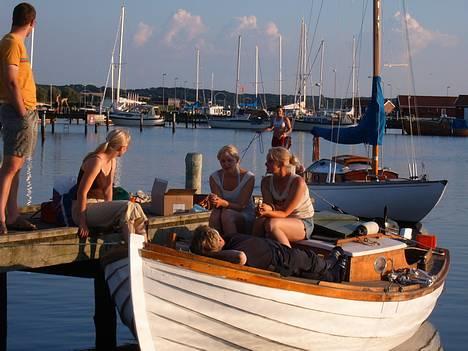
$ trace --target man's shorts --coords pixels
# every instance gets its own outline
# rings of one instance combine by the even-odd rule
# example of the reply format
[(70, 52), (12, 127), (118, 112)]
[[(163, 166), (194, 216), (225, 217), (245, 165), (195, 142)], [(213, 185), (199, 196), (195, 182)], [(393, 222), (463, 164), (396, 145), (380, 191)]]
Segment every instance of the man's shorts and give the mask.
[(0, 120), (3, 128), (2, 130), (4, 146), (4, 156), (28, 157), (33, 155), (37, 141), (38, 121), (38, 115), (37, 111), (28, 110), (24, 117), (18, 115), (17, 111), (10, 104), (4, 104), (0, 106)]

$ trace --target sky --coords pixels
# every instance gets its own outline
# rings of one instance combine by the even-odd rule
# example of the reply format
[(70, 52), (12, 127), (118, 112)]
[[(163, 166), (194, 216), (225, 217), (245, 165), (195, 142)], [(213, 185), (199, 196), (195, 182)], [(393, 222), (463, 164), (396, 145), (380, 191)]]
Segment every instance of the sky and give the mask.
[[(301, 18), (307, 22), (310, 79), (308, 93), (318, 94), (320, 60), (319, 49), (322, 39), (325, 44), (322, 87), (324, 95), (342, 97), (351, 96), (352, 41), (355, 35), (357, 43), (356, 59), (358, 95), (370, 95), (372, 67), (372, 1), (368, 0), (165, 0), (126, 0), (125, 11), (122, 87), (129, 89), (165, 86), (195, 88), (196, 76), (196, 47), (200, 50), (200, 88), (210, 89), (213, 75), (214, 89), (235, 91), (238, 35), (242, 36), (240, 75), (241, 91), (255, 92), (255, 45), (259, 47), (259, 93), (279, 93), (279, 36), (282, 36), (282, 77), (284, 94), (295, 94)], [(387, 97), (403, 94), (454, 96), (468, 93), (466, 61), (468, 56), (466, 17), (468, 13), (468, 0), (383, 0), (382, 49), (384, 93)], [(58, 85), (81, 84), (105, 85), (119, 24), (121, 0), (31, 0), (37, 11), (37, 22), (34, 45), (34, 70), (37, 83)], [(10, 30), (12, 10), (18, 1), (0, 0), (0, 34), (6, 34)]]

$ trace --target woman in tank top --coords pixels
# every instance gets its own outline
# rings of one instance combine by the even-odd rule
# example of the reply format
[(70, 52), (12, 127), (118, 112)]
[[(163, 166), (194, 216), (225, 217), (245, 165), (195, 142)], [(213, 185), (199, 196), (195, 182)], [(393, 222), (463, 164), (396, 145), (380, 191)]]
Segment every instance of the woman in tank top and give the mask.
[(285, 116), (284, 111), (282, 106), (278, 106), (276, 110), (276, 116), (272, 119), (270, 127), (266, 128), (265, 131), (273, 131), (271, 146), (276, 147), (281, 146), (289, 149), (291, 145), (291, 140), (290, 135), (292, 130), (291, 123), (288, 117)]
[(221, 165), (221, 169), (211, 174), (209, 180), (211, 191), (209, 196), (209, 200), (213, 208), (211, 213), (209, 222), (212, 227), (216, 229), (225, 236), (229, 236), (236, 233), (250, 233), (255, 217), (255, 210), (252, 198), (252, 194), (255, 181), (255, 177), (253, 173), (244, 169), (239, 166), (240, 160), (237, 148), (233, 145), (226, 145), (219, 150), (217, 157)]
[(81, 237), (88, 237), (91, 228), (120, 230), (127, 241), (129, 233), (145, 234), (145, 225), (147, 218), (139, 204), (124, 200), (113, 201), (113, 184), (116, 165), (116, 158), (126, 154), (130, 141), (130, 134), (122, 129), (114, 129), (107, 134), (106, 141), (98, 146), (96, 150), (88, 154), (84, 159), (80, 168), (71, 209), (72, 219), (79, 228), (78, 233)]
[(261, 186), (263, 201), (257, 208), (257, 217), (253, 231), (254, 235), (270, 237), (272, 239), (276, 240), (282, 244), (291, 247), (290, 242), (298, 241), (309, 238), (313, 230), (313, 220), (314, 210), (309, 194), (308, 188), (303, 178), (297, 175), (293, 171), (293, 167), (298, 164), (297, 160), (287, 149), (280, 147), (274, 147), (269, 150), (266, 160), (266, 166), (268, 175), (262, 179)]

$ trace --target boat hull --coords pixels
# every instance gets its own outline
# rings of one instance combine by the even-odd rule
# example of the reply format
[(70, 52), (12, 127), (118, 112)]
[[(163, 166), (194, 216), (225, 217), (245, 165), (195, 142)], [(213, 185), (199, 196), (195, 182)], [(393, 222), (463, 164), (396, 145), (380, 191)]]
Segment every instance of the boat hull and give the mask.
[(359, 217), (370, 218), (383, 217), (385, 206), (388, 210), (388, 216), (393, 219), (400, 222), (408, 222), (415, 223), (421, 221), (437, 204), (444, 193), (447, 181), (443, 180), (439, 181), (411, 181), (393, 180), (395, 181), (363, 182), (321, 183), (312, 183), (308, 184), (310, 194), (315, 200), (314, 206), (317, 211), (330, 210), (334, 205), (346, 213)]
[(255, 121), (242, 119), (222, 118), (208, 118), (208, 124), (211, 128), (230, 129), (242, 129), (249, 130), (260, 131), (270, 126), (270, 121)]
[[(139, 115), (135, 115), (130, 113), (111, 113), (110, 118), (115, 125), (133, 127), (139, 127), (141, 122)], [(158, 117), (143, 116), (142, 125), (146, 127), (149, 126), (165, 126), (165, 121), (163, 117), (157, 116)]]
[[(241, 278), (226, 277), (220, 274), (210, 274), (218, 268), (214, 265), (204, 272), (196, 271), (188, 260), (180, 265), (168, 264), (157, 258), (153, 259), (141, 256), (138, 251), (133, 249), (135, 236), (132, 234), (130, 246), (131, 268), (131, 285), (134, 307), (136, 327), (141, 350), (183, 350), (194, 349), (217, 350), (237, 350), (241, 349), (260, 350), (342, 350), (344, 346), (348, 350), (390, 350), (411, 337), (432, 311), (443, 288), (443, 282), (427, 294), (411, 299), (395, 301), (364, 301), (293, 291), (252, 283)], [(317, 286), (318, 291), (328, 288)]]
[(354, 126), (356, 126), (356, 124), (342, 124), (338, 125), (337, 123), (333, 124), (329, 123), (330, 122), (323, 123), (304, 120), (296, 119), (294, 122), (293, 127), (294, 131), (300, 131), (311, 132), (314, 127), (329, 128), (346, 128)]

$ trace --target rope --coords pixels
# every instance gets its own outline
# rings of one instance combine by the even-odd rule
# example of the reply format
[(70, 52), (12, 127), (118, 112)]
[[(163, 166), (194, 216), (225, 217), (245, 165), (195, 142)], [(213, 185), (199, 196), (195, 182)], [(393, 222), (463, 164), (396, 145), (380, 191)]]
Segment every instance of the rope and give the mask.
[(245, 155), (255, 140), (257, 139), (258, 141), (260, 152), (262, 155), (264, 152), (264, 147), (263, 143), (262, 132), (255, 132), (254, 136), (253, 137), (250, 141), (247, 147), (243, 150), (242, 151), (242, 155), (240, 161), (242, 161)]

